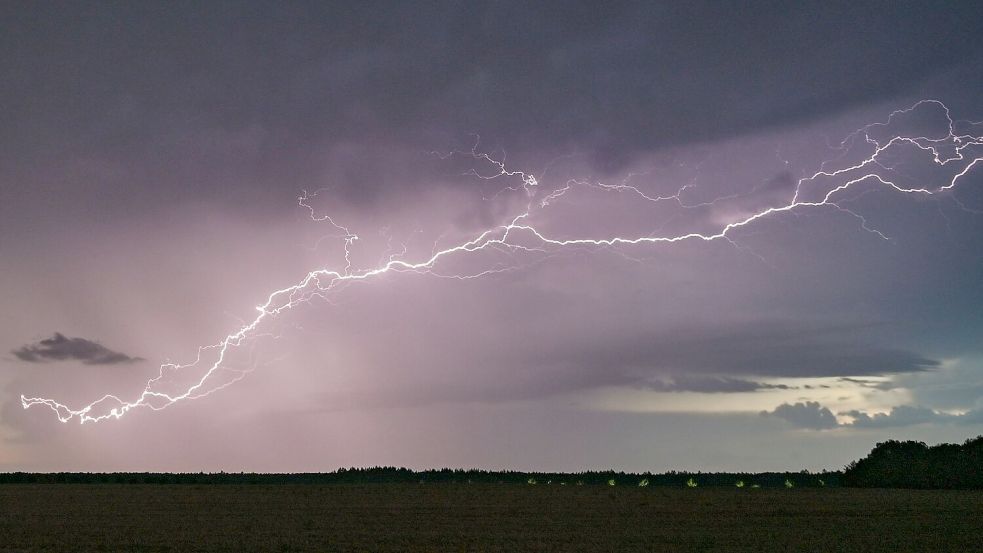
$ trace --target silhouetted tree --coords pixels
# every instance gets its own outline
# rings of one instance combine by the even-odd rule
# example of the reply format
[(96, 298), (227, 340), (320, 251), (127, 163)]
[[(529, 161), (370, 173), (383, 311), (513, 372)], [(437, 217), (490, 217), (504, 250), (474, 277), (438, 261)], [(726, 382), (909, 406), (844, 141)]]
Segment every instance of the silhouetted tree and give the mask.
[(867, 457), (851, 463), (846, 467), (842, 477), (843, 485), (855, 487), (916, 488), (931, 489), (983, 489), (983, 436), (965, 441), (964, 445), (952, 444), (940, 444), (929, 448), (924, 442), (891, 440), (877, 444)]

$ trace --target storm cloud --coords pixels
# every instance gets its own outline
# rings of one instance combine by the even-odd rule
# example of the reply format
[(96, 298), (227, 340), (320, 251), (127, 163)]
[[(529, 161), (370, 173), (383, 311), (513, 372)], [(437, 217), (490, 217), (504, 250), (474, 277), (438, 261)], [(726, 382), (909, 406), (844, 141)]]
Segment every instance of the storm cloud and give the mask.
[[(508, 147), (520, 164), (534, 156), (583, 153), (600, 173), (612, 173), (651, 150), (721, 139), (806, 121), (897, 95), (944, 71), (969, 65), (978, 80), (980, 58), (972, 47), (983, 16), (972, 4), (938, 6), (880, 2), (837, 5), (765, 1), (751, 10), (742, 4), (692, 3), (675, 6), (616, 2), (599, 11), (593, 3), (445, 3), (427, 6), (362, 3), (342, 7), (331, 2), (215, 3), (200, 6), (80, 5), (70, 10), (41, 7), (34, 14), (11, 5), (4, 8), (5, 34), (17, 55), (3, 56), (4, 105), (10, 106), (4, 165), (25, 168), (59, 152), (69, 153), (75, 172), (133, 187), (152, 187), (143, 177), (152, 176), (164, 193), (154, 199), (170, 203), (189, 178), (201, 184), (200, 197), (225, 198), (229, 189), (215, 182), (236, 178), (239, 201), (277, 198), (277, 191), (291, 194), (330, 170), (349, 202), (364, 202), (425, 184), (372, 162), (409, 143), (424, 151), (458, 143), (470, 133), (479, 131), (491, 147)], [(37, 72), (55, 56), (66, 70)], [(69, 115), (82, 142), (59, 126)], [(327, 169), (321, 155), (337, 151)], [(138, 196), (114, 200), (138, 203)]]
[(118, 351), (112, 350), (94, 341), (77, 337), (67, 337), (57, 331), (52, 337), (43, 339), (33, 344), (26, 345), (11, 351), (19, 360), (32, 363), (55, 361), (79, 361), (87, 365), (109, 365), (135, 363), (144, 360), (139, 357), (133, 357)]
[[(800, 468), (804, 458), (836, 468), (895, 432), (952, 439), (978, 423), (983, 289), (981, 163), (949, 191), (910, 195), (870, 179), (835, 194), (836, 204), (777, 212), (737, 228), (723, 239), (555, 248), (517, 230), (513, 246), (443, 256), (432, 272), (397, 270), (311, 293), (311, 300), (271, 314), (232, 349), (209, 348), (251, 322), (272, 292), (302, 282), (310, 270), (367, 272), (396, 257), (413, 264), (536, 207), (526, 222), (554, 238), (666, 237), (709, 232), (791, 200), (805, 176), (866, 159), (870, 143), (851, 133), (928, 97), (946, 102), (956, 133), (982, 134), (983, 53), (977, 45), (983, 14), (973, 3), (821, 2), (721, 2), (405, 3), (218, 0), (206, 3), (9, 3), (0, 5), (0, 105), (5, 106), (0, 142), (0, 303), (11, 315), (0, 320), (4, 370), (0, 371), (0, 466), (27, 469), (312, 470), (366, 463), (557, 468)], [(19, 397), (52, 398), (75, 410), (104, 397), (89, 413), (107, 412), (153, 388), (174, 396), (196, 383), (222, 352), (220, 368), (178, 406), (130, 409), (125, 417), (85, 427), (61, 424), (42, 403), (25, 410)], [(982, 152), (974, 145), (942, 169), (926, 151), (909, 145), (888, 150), (873, 170), (908, 187), (938, 187)], [(942, 137), (949, 130), (945, 108), (931, 102), (873, 133)], [(805, 183), (800, 198), (817, 199), (843, 180), (829, 176)], [(856, 431), (782, 432), (792, 427), (832, 430), (853, 411)], [(490, 160), (538, 179), (528, 187)], [(536, 206), (572, 182), (571, 193)], [(351, 241), (323, 215), (359, 236)], [(312, 209), (297, 205), (306, 190)]]

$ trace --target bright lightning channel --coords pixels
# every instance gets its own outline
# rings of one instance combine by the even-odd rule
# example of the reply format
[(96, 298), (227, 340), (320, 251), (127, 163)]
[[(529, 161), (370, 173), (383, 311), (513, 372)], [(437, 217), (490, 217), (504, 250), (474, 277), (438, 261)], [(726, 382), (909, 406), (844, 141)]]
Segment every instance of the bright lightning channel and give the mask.
[[(522, 211), (513, 215), (507, 222), (487, 229), (467, 241), (443, 248), (434, 247), (429, 256), (414, 262), (404, 261), (401, 254), (391, 254), (375, 268), (358, 270), (352, 268), (350, 250), (358, 236), (326, 215), (318, 215), (309, 202), (321, 191), (304, 192), (297, 203), (310, 211), (311, 220), (327, 222), (339, 233), (331, 236), (344, 239), (345, 267), (342, 271), (322, 268), (311, 271), (296, 284), (272, 291), (258, 308), (255, 317), (217, 343), (199, 347), (196, 359), (188, 364), (165, 363), (135, 399), (128, 401), (110, 393), (80, 408), (73, 409), (53, 399), (20, 396), (23, 408), (41, 405), (49, 407), (62, 423), (76, 419), (81, 423), (118, 419), (139, 406), (158, 411), (181, 401), (200, 398), (223, 389), (243, 378), (250, 370), (232, 370), (238, 375), (222, 382), (217, 376), (222, 370), (228, 352), (261, 335), (259, 329), (264, 322), (316, 297), (323, 298), (346, 283), (369, 280), (386, 273), (413, 272), (449, 278), (472, 279), (512, 268), (498, 267), (472, 273), (446, 275), (435, 272), (434, 268), (441, 260), (491, 249), (506, 251), (548, 253), (552, 250), (575, 247), (603, 247), (693, 242), (732, 241), (730, 235), (736, 230), (780, 214), (805, 209), (832, 208), (858, 218), (861, 228), (886, 240), (888, 236), (869, 226), (863, 216), (836, 203), (845, 191), (865, 182), (878, 185), (901, 194), (931, 196), (950, 191), (983, 159), (983, 136), (957, 132), (948, 107), (938, 100), (922, 100), (907, 108), (892, 112), (884, 122), (870, 124), (851, 133), (837, 147), (844, 153), (860, 140), (871, 148), (871, 154), (855, 164), (830, 170), (824, 162), (818, 171), (797, 181), (794, 194), (787, 203), (762, 209), (710, 233), (692, 232), (674, 235), (617, 236), (567, 238), (553, 237), (537, 228), (530, 220), (576, 188), (590, 188), (619, 193), (628, 193), (645, 202), (674, 202), (683, 208), (706, 206), (732, 197), (723, 197), (697, 205), (683, 202), (682, 195), (693, 183), (684, 184), (673, 195), (659, 196), (647, 194), (629, 183), (633, 175), (616, 185), (573, 179), (553, 190), (544, 189), (536, 175), (507, 168), (504, 157), (499, 159), (477, 150), (477, 145), (465, 154), (496, 169), (492, 174), (483, 174), (473, 169), (468, 173), (481, 179), (517, 178), (521, 183), (505, 189), (524, 192), (529, 199)], [(940, 166), (959, 166), (947, 183), (936, 187), (906, 187), (882, 176), (878, 169), (888, 169), (881, 160), (887, 150), (899, 145), (910, 145), (931, 156), (931, 161)], [(885, 141), (879, 141), (870, 135), (872, 130), (886, 128), (898, 117), (924, 107), (941, 109), (948, 124), (947, 135), (937, 137), (896, 135)], [(167, 393), (158, 389), (166, 375), (204, 368), (202, 375), (181, 393)], [(803, 200), (803, 187), (821, 180), (837, 182), (816, 200)], [(519, 235), (534, 240), (539, 246), (533, 247), (517, 242)], [(965, 122), (973, 129), (981, 123)], [(203, 359), (206, 354), (215, 358), (209, 362)]]

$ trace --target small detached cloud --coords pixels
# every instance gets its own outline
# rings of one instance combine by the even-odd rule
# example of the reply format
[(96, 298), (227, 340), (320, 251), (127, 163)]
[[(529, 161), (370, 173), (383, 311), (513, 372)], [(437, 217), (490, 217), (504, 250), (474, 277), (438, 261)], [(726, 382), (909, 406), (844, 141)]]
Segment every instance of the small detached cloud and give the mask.
[(839, 424), (834, 414), (827, 408), (816, 402), (808, 401), (791, 404), (785, 403), (777, 407), (772, 411), (761, 411), (762, 416), (774, 416), (785, 420), (798, 427), (818, 430), (836, 428)]
[(26, 345), (11, 352), (19, 359), (26, 362), (37, 363), (52, 361), (79, 361), (87, 365), (110, 365), (132, 363), (144, 360), (139, 357), (132, 357), (126, 354), (109, 349), (97, 342), (81, 338), (71, 338), (57, 332), (50, 338), (43, 339), (36, 343)]

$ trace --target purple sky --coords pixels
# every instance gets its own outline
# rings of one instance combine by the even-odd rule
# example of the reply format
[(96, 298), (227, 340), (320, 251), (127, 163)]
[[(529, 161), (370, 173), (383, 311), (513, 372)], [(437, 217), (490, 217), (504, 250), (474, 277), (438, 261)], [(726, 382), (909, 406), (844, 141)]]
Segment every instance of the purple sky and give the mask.
[(356, 465), (537, 469), (716, 470), (837, 469), (887, 438), (960, 442), (983, 431), (983, 160), (983, 54), (973, 47), (983, 22), (976, 8), (762, 4), (754, 11), (728, 6), (572, 5), (543, 6), (446, 4), (429, 7), (233, 3), (138, 5), (5, 5), (0, 22), (0, 275), (0, 470), (146, 470), (309, 471)]

